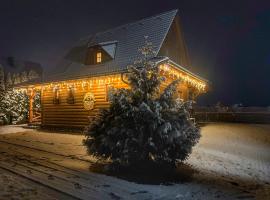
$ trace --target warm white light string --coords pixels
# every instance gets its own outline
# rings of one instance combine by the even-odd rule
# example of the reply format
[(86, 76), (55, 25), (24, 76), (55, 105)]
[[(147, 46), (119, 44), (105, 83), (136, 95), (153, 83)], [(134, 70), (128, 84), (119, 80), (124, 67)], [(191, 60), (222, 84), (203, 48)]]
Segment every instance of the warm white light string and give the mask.
[[(56, 88), (60, 90), (61, 92), (61, 89), (72, 88), (75, 90), (80, 86), (83, 90), (87, 88), (92, 88), (94, 84), (95, 85), (106, 85), (115, 84), (120, 85), (120, 83), (122, 83), (121, 73), (116, 75), (111, 75), (91, 78), (78, 80), (72, 80), (56, 82), (45, 84), (40, 85), (28, 86), (24, 88), (18, 88), (15, 90), (25, 92), (33, 90), (38, 90), (45, 91), (49, 89), (51, 89), (55, 90)], [(182, 80), (188, 84), (198, 89), (199, 91), (204, 92), (206, 89), (206, 83), (195, 78), (188, 74), (177, 69), (175, 69), (168, 64), (161, 64), (160, 66), (159, 64), (160, 73), (164, 75), (167, 75), (172, 78), (175, 79), (177, 78)]]
[(169, 65), (167, 64), (163, 64), (159, 66), (160, 71), (162, 74), (167, 75), (172, 78), (175, 79), (177, 78), (182, 80), (188, 84), (196, 88), (200, 91), (205, 91), (206, 89), (206, 84), (203, 82), (194, 78), (186, 73), (182, 72), (179, 70), (175, 69)]

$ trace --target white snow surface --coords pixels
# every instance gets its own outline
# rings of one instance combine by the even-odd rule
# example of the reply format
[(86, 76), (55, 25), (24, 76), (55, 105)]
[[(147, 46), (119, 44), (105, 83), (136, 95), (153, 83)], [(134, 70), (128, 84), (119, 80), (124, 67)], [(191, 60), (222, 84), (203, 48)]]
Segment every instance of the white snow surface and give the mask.
[[(62, 191), (67, 192), (67, 198), (73, 199), (71, 194), (82, 199), (89, 199), (88, 193), (94, 199), (199, 199), (258, 199), (265, 200), (270, 199), (270, 125), (226, 123), (213, 123), (202, 126), (202, 137), (199, 143), (194, 147), (193, 152), (185, 164), (189, 165), (197, 171), (189, 182), (173, 183), (169, 185), (161, 184), (145, 184), (133, 182), (110, 176), (100, 174), (89, 171), (89, 167), (96, 159), (88, 155), (85, 147), (81, 144), (85, 136), (80, 135), (64, 134), (27, 129), (17, 126), (4, 126), (0, 127), (0, 199), (59, 199), (63, 199), (62, 195), (66, 194), (57, 194), (52, 188)], [(76, 189), (72, 188), (68, 191), (66, 189), (70, 183), (74, 184), (74, 177), (63, 177), (68, 172), (76, 173)], [(48, 176), (48, 180), (42, 182), (42, 176), (45, 174), (38, 174), (35, 169), (51, 174), (56, 178), (50, 181), (51, 175)], [(32, 166), (31, 170), (26, 170), (29, 173), (24, 173), (26, 169), (19, 165), (30, 162), (29, 161), (38, 163)], [(66, 185), (57, 183), (62, 181), (60, 177), (65, 178)], [(23, 178), (27, 183), (27, 191), (24, 184), (20, 183)], [(51, 171), (43, 166), (56, 167)], [(42, 186), (36, 181), (32, 180), (41, 180)], [(19, 156), (20, 161), (15, 165)], [(8, 169), (9, 164), (14, 167)], [(78, 190), (78, 185), (83, 187)], [(84, 180), (87, 176), (88, 180)]]
[(24, 125), (12, 125), (4, 126), (0, 126), (0, 135), (3, 134), (19, 133), (28, 132), (35, 132), (35, 130), (31, 129), (26, 129), (22, 127), (27, 126), (26, 124)]

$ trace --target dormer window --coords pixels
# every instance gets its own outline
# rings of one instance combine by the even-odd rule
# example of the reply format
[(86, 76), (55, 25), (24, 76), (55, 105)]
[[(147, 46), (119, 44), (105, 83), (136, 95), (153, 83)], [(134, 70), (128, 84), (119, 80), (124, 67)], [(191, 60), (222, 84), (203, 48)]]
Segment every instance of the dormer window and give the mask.
[(88, 65), (93, 65), (107, 62), (113, 60), (115, 57), (116, 48), (117, 44), (117, 41), (110, 41), (108, 42), (104, 42), (96, 44), (90, 45), (88, 47), (86, 59), (85, 64)]
[(101, 52), (97, 52), (96, 57), (96, 63), (101, 63), (102, 61), (102, 53)]

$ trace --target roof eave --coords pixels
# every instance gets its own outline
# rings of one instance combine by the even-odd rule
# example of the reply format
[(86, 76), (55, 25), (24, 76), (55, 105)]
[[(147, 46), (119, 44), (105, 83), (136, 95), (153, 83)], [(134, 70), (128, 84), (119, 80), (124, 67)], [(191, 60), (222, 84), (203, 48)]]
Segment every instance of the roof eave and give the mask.
[(173, 61), (168, 57), (164, 57), (164, 59), (157, 61), (156, 64), (161, 64), (165, 62), (171, 64), (176, 67), (185, 72), (193, 76), (198, 79), (207, 83), (208, 83), (210, 82), (206, 79), (194, 73), (178, 64)]

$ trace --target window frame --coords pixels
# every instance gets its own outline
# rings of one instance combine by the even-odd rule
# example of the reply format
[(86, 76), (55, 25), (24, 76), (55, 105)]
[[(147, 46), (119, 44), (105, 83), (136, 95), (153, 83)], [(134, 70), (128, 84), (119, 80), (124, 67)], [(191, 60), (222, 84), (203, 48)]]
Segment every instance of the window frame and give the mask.
[(97, 52), (96, 53), (96, 62), (97, 64), (102, 63), (102, 53), (103, 52), (99, 51)]

